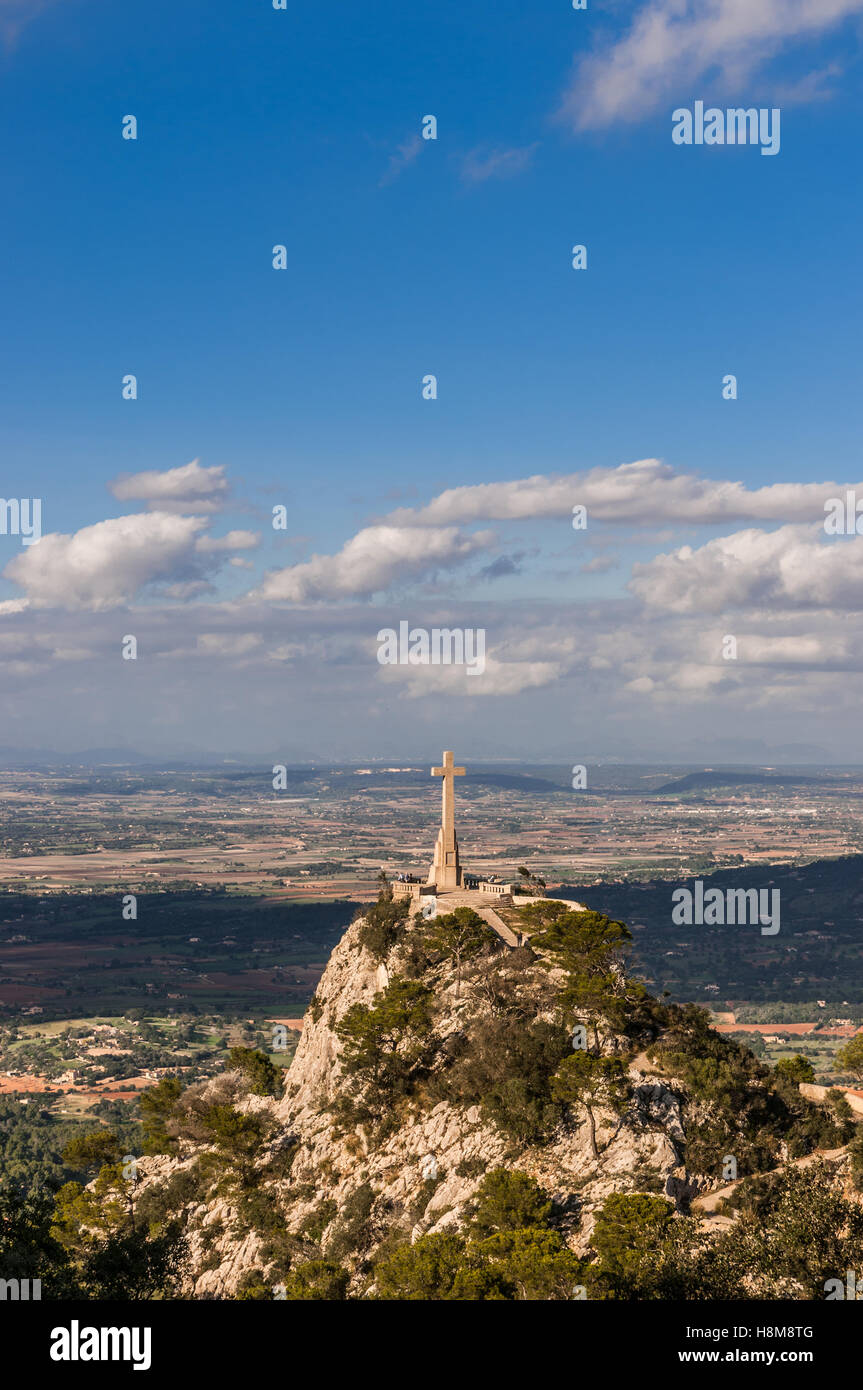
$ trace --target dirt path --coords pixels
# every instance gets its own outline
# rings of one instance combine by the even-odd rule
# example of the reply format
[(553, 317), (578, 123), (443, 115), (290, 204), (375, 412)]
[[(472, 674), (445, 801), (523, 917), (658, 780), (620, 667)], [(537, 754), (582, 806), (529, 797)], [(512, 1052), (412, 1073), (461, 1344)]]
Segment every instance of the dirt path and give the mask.
[[(739, 1178), (721, 1188), (715, 1189), (694, 1199), (691, 1204), (692, 1212), (699, 1211), (709, 1216), (715, 1214), (720, 1201), (732, 1194), (736, 1188), (745, 1178)], [(774, 1169), (755, 1175), (746, 1175), (746, 1177), (759, 1177), (780, 1173), (790, 1167), (806, 1167), (821, 1159), (832, 1160), (845, 1153), (847, 1146), (832, 1150), (817, 1150), (812, 1153), (793, 1160)]]
[(643, 1072), (655, 1072), (656, 1068), (649, 1060), (645, 1050), (635, 1056), (629, 1065), (633, 1068), (637, 1069)]

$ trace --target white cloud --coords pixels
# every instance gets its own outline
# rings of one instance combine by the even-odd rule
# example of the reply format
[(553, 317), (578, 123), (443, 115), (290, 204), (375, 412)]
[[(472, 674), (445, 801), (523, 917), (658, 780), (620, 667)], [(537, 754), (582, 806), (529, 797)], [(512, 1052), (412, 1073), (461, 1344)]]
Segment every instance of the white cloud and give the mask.
[(568, 517), (577, 503), (587, 507), (589, 520), (631, 524), (663, 522), (705, 524), (742, 520), (775, 521), (806, 521), (824, 517), (824, 501), (837, 494), (840, 485), (833, 482), (776, 484), (749, 491), (741, 481), (713, 480), (683, 473), (656, 459), (645, 459), (613, 468), (598, 467), (588, 471), (560, 476), (537, 475), (512, 481), (470, 485), (449, 489), (420, 509), (399, 509), (388, 518), (395, 526), (467, 524), (480, 520), (515, 520)]
[[(758, 97), (764, 97), (771, 89), (764, 76), (766, 67), (788, 47), (820, 39), (844, 20), (863, 12), (863, 0), (649, 0), (641, 5), (624, 37), (603, 44), (578, 62), (560, 114), (578, 130), (601, 128), (619, 122), (636, 122), (651, 114), (662, 102), (690, 102), (698, 82), (710, 82), (709, 92), (731, 97), (759, 82)], [(822, 85), (802, 83), (784, 92), (785, 102), (795, 89), (798, 100), (817, 99), (823, 95)]]
[(219, 633), (199, 633), (196, 646), (200, 653), (210, 655), (243, 656), (263, 645), (263, 638), (260, 633)]
[(477, 552), (490, 548), (495, 538), (488, 531), (464, 536), (454, 527), (421, 530), (393, 525), (377, 525), (360, 530), (336, 555), (314, 555), (311, 560), (270, 572), (251, 597), (300, 603), (318, 600), (369, 596), (387, 589), (395, 582), (429, 575), (462, 562)]
[(634, 567), (629, 589), (648, 603), (675, 613), (702, 612), (717, 613), (731, 609), (835, 608), (856, 611), (863, 605), (863, 537), (851, 537), (830, 542), (815, 527), (786, 526), (772, 532), (751, 529), (714, 539), (699, 548), (685, 546)]
[[(201, 517), (183, 517), (157, 512), (104, 520), (70, 535), (50, 533), (15, 557), (2, 573), (24, 590), (29, 607), (106, 610), (131, 601), (143, 586), (175, 576), (194, 567), (196, 539), (207, 522)], [(21, 607), (22, 600), (11, 601)], [(7, 612), (16, 610), (6, 605)]]
[(195, 511), (199, 513), (211, 513), (220, 509), (228, 500), (229, 489), (224, 466), (203, 467), (197, 458), (188, 464), (164, 471), (150, 470), (134, 474), (121, 474), (109, 484), (109, 489), (119, 501), (143, 501), (152, 509), (163, 511)]
[(772, 635), (761, 632), (749, 633), (740, 643), (740, 658), (761, 665), (795, 668), (800, 666), (830, 668), (846, 668), (850, 662), (859, 665), (860, 657), (839, 634), (834, 631), (820, 634), (798, 633), (783, 635)]

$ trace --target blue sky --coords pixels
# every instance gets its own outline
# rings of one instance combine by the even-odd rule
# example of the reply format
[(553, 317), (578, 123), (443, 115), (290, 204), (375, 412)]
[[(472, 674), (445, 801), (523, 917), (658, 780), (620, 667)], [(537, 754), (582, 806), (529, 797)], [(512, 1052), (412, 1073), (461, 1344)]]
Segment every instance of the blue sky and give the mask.
[[(589, 625), (621, 639), (666, 615), (652, 652), (674, 642), (675, 606), (652, 571), (632, 589), (634, 567), (756, 527), (758, 541), (728, 541), (718, 567), (740, 566), (740, 581), (705, 624), (755, 623), (762, 638), (787, 621), (789, 641), (821, 640), (805, 660), (810, 693), (796, 696), (800, 657), (779, 673), (784, 744), (841, 748), (844, 715), (824, 742), (824, 683), (837, 668), (828, 623), (855, 613), (857, 539), (847, 539), (817, 614), (761, 571), (814, 540), (794, 533), (774, 563), (770, 532), (817, 523), (820, 506), (755, 507), (735, 520), (707, 500), (695, 514), (660, 505), (647, 474), (644, 507), (596, 517), (584, 538), (573, 535), (566, 508), (511, 508), (464, 520), (463, 538), (495, 533), (435, 564), (394, 565), (377, 587), (267, 583), (271, 573), (334, 554), (399, 506), (426, 539), (418, 511), (448, 489), (613, 470), (646, 459), (662, 460), (674, 476), (762, 488), (860, 480), (860, 46), (863, 0), (690, 0), (690, 4), (544, 3), (335, 4), (149, 0), (119, 7), (104, 0), (0, 0), (0, 161), (4, 188), (0, 438), (3, 496), (43, 498), (43, 531), (64, 536), (160, 505), (157, 497), (117, 498), (108, 487), (120, 475), (167, 474), (196, 460), (226, 483), (206, 516), (208, 536), (254, 532), (218, 569), (169, 536), (164, 562), (141, 566), (100, 592), (98, 574), (75, 599), (67, 552), (0, 536), (11, 687), (5, 717), (10, 742), (59, 743), (46, 686), (82, 692), (62, 701), (68, 748), (111, 741), (161, 751), (184, 745), (248, 747), (248, 680), (269, 713), (252, 721), (267, 749), (279, 735), (279, 692), (288, 679), (322, 756), (350, 756), (341, 728), (354, 685), (334, 688), (378, 614), (491, 624), (510, 666), (520, 624), (548, 634), (531, 671), (486, 702), (448, 688), (384, 700), (378, 721), (356, 736), (356, 757), (411, 751), (413, 728), (457, 715), (497, 756), (547, 700), (546, 733), (524, 755), (565, 757), (577, 655), (560, 656), (561, 634), (588, 623), (578, 605), (609, 604)], [(101, 665), (127, 612), (159, 628), (164, 659), (211, 632), (275, 632), (302, 654), (256, 664), (249, 651), (220, 652), (224, 709), (208, 723), (144, 700), (135, 714), (115, 700)], [(674, 748), (683, 700), (690, 750), (725, 720), (730, 740), (740, 731), (739, 700), (768, 753), (776, 706), (750, 710), (756, 667), (730, 681), (657, 673), (647, 653), (616, 676), (628, 702), (613, 727), (600, 683), (578, 736), (613, 757), (637, 724), (665, 756)], [(767, 159), (755, 148), (674, 146), (670, 112), (696, 101), (782, 109), (781, 153)], [(214, 646), (202, 662), (175, 660), (174, 706), (214, 680)], [(373, 659), (362, 703), (374, 710), (381, 673)], [(287, 537), (268, 524), (274, 502), (290, 511)], [(73, 629), (72, 653), (56, 663), (56, 632)], [(570, 268), (572, 244), (588, 245), (588, 270)], [(312, 657), (306, 628), (336, 634)], [(693, 582), (714, 591), (708, 550)], [(120, 380), (137, 375), (139, 400), (121, 400)], [(438, 140), (418, 139), (427, 113), (438, 117)], [(421, 399), (424, 374), (438, 376), (438, 400)], [(721, 399), (724, 374), (738, 376), (738, 400)], [(138, 117), (138, 141), (120, 138), (125, 114)], [(273, 244), (287, 246), (288, 270), (272, 270)], [(595, 673), (612, 658), (590, 646)], [(312, 674), (327, 682), (324, 710)]]

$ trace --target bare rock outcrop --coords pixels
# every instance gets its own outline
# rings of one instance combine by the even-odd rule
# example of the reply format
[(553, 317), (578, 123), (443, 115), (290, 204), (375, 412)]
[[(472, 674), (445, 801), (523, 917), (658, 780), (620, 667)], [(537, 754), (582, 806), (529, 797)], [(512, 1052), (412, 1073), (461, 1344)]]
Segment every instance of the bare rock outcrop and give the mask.
[[(278, 1101), (252, 1094), (236, 1101), (238, 1110), (266, 1115), (271, 1123), (265, 1158), (260, 1163), (259, 1193), (276, 1213), (281, 1238), (314, 1247), (319, 1256), (347, 1257), (358, 1293), (369, 1283), (363, 1274), (381, 1243), (459, 1227), (485, 1174), (502, 1165), (532, 1175), (563, 1212), (568, 1245), (579, 1255), (587, 1250), (595, 1211), (613, 1191), (653, 1191), (683, 1205), (690, 1194), (681, 1160), (684, 1132), (679, 1097), (660, 1080), (633, 1067), (631, 1100), (624, 1114), (595, 1109), (598, 1155), (594, 1156), (584, 1117), (563, 1111), (543, 1140), (520, 1140), (497, 1123), (481, 1102), (446, 1093), (446, 1068), (498, 1016), (501, 990), (513, 992), (531, 1020), (551, 1022), (554, 1016), (555, 971), (529, 951), (509, 952), (497, 943), (464, 970), (438, 962), (421, 975), (431, 994), (431, 1022), (425, 1050), (433, 1057), (430, 1083), (393, 1099), (383, 1124), (354, 1119), (344, 1101), (348, 1080), (339, 1025), (354, 1005), (370, 1006), (391, 981), (410, 971), (410, 926), (403, 941), (380, 962), (362, 943), (362, 919), (351, 925), (333, 952), (305, 1020), (302, 1036)], [(188, 1293), (195, 1297), (229, 1297), (258, 1270), (263, 1281), (273, 1280), (272, 1233), (259, 1230), (232, 1192), (223, 1190), (187, 1207), (191, 1257)], [(197, 1163), (201, 1148), (185, 1141), (180, 1158), (141, 1160), (143, 1189)], [(209, 1084), (216, 1098), (224, 1092), (224, 1077)], [(632, 1045), (612, 1037), (608, 1045), (613, 1052)], [(355, 1236), (363, 1252), (361, 1261), (351, 1243)]]

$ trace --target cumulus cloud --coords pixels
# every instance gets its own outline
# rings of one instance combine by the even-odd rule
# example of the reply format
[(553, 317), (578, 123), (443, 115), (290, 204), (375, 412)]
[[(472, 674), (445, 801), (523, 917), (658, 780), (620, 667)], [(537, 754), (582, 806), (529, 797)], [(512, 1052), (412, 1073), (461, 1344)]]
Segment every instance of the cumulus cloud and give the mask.
[[(156, 581), (166, 581), (194, 570), (197, 538), (207, 522), (203, 518), (155, 512), (104, 520), (70, 535), (50, 533), (12, 559), (2, 573), (24, 590), (29, 607), (105, 610), (127, 603), (145, 586)], [(14, 600), (10, 603), (23, 606), (24, 600)]]
[[(277, 731), (286, 682), (333, 739), (346, 723), (373, 743), (401, 720), (407, 729), (458, 713), (464, 728), (503, 730), (510, 719), (507, 702), (542, 690), (542, 727), (536, 735), (550, 748), (569, 737), (573, 709), (617, 751), (637, 730), (696, 733), (693, 721), (735, 734), (743, 726), (770, 741), (779, 718), (786, 720), (783, 738), (813, 737), (826, 704), (853, 725), (854, 674), (863, 668), (863, 538), (824, 535), (824, 503), (846, 485), (788, 483), (753, 490), (736, 481), (704, 479), (650, 459), (614, 468), (458, 488), (360, 531), (337, 550), (268, 573), (257, 592), (232, 602), (191, 603), (208, 594), (213, 571), (242, 559), (262, 538), (254, 530), (209, 537), (207, 516), (159, 509), (99, 523), (70, 536), (48, 535), (16, 555), (3, 572), (23, 594), (2, 604), (0, 699), (16, 710), (40, 707), (52, 662), (65, 668), (64, 690), (75, 690), (81, 721), (113, 692), (117, 627), (110, 610), (144, 596), (133, 626), (158, 675), (139, 714), (149, 720), (154, 699), (167, 725), (191, 694), (204, 705), (247, 712), (250, 700)], [(457, 524), (547, 518), (566, 522), (578, 501), (589, 508), (592, 550), (566, 545), (588, 573), (598, 573), (618, 550), (601, 523), (631, 523), (627, 539), (670, 551), (635, 566), (628, 593), (611, 598), (523, 598), (458, 600), (451, 580), (461, 566), (473, 584), (517, 574), (526, 550), (501, 554), (494, 533)], [(374, 633), (406, 616), (418, 626), (484, 627), (489, 649), (482, 675), (456, 667), (381, 667), (375, 659)], [(749, 527), (699, 544), (674, 547), (682, 523), (714, 525), (744, 517)], [(738, 660), (723, 661), (723, 636), (738, 637)], [(434, 597), (433, 585), (445, 579), (445, 597)], [(397, 600), (368, 604), (390, 589)], [(409, 612), (404, 609), (403, 587), (412, 586)], [(487, 709), (464, 699), (487, 696)], [(27, 608), (40, 608), (38, 628)], [(174, 502), (184, 489), (170, 485)]]
[(825, 500), (836, 495), (841, 485), (832, 482), (775, 484), (750, 491), (741, 481), (712, 480), (677, 471), (670, 465), (656, 459), (645, 459), (611, 468), (598, 467), (588, 471), (559, 476), (537, 475), (512, 481), (463, 486), (446, 490), (420, 509), (399, 509), (388, 519), (395, 525), (430, 525), (467, 524), (480, 520), (516, 520), (568, 517), (577, 504), (587, 507), (589, 519), (630, 524), (665, 522), (705, 524), (745, 520), (772, 521), (805, 521), (823, 517)]
[[(606, 127), (618, 122), (636, 122), (648, 116), (663, 102), (689, 101), (697, 83), (710, 81), (710, 90), (729, 97), (740, 93), (758, 77), (760, 94), (765, 92), (765, 69), (789, 47), (819, 40), (849, 18), (863, 13), (863, 0), (645, 0), (624, 36), (608, 41), (577, 62), (573, 78), (563, 100), (560, 115), (578, 130)], [(823, 96), (823, 85), (803, 83), (784, 92), (786, 100), (793, 89), (800, 101)], [(827, 70), (818, 73), (822, 83)]]
[(479, 551), (489, 549), (495, 539), (489, 531), (464, 536), (455, 526), (420, 530), (392, 525), (377, 525), (360, 530), (336, 555), (315, 555), (309, 560), (268, 574), (252, 598), (301, 602), (372, 595), (387, 589), (395, 582), (426, 576), (460, 563)]
[[(406, 616), (403, 601), (370, 607), (365, 599), (327, 606), (240, 602), (172, 605), (148, 603), (136, 609), (133, 629), (147, 658), (131, 688), (117, 669), (117, 619), (112, 612), (41, 612), (35, 646), (33, 614), (10, 615), (0, 633), (0, 705), (5, 717), (32, 721), (34, 743), (43, 738), (35, 723), (62, 698), (64, 729), (72, 719), (78, 748), (123, 738), (146, 750), (173, 724), (200, 747), (283, 749), (290, 735), (284, 722), (285, 701), (305, 711), (302, 731), (285, 756), (355, 756), (360, 748), (411, 747), (419, 728), (437, 740), (457, 716), (464, 740), (479, 749), (490, 732), (499, 749), (525, 739), (559, 761), (574, 742), (573, 761), (586, 761), (585, 746), (607, 755), (665, 759), (684, 748), (702, 760), (704, 735), (727, 736), (735, 758), (742, 761), (741, 739), (763, 739), (763, 761), (770, 745), (825, 741), (840, 756), (859, 716), (858, 680), (848, 678), (863, 668), (863, 615), (846, 611), (746, 608), (733, 614), (677, 613), (644, 605), (634, 597), (596, 600), (429, 601), (415, 595), (406, 614), (415, 626), (484, 627), (487, 633), (486, 671), (478, 676), (454, 667), (380, 667), (375, 634)], [(738, 660), (723, 661), (723, 636), (732, 631), (738, 638)], [(87, 649), (94, 657), (76, 664), (70, 654)], [(63, 678), (52, 682), (49, 672), (62, 660)], [(524, 731), (516, 722), (526, 706), (530, 719)], [(831, 711), (827, 736), (823, 711)]]
[(152, 509), (163, 511), (194, 511), (200, 514), (218, 511), (228, 501), (229, 489), (224, 466), (202, 467), (197, 458), (188, 464), (164, 471), (149, 470), (133, 474), (121, 474), (109, 484), (109, 489), (119, 501), (143, 501)]
[(829, 542), (816, 528), (786, 526), (772, 532), (750, 529), (712, 540), (697, 549), (687, 545), (634, 566), (628, 588), (649, 604), (674, 612), (719, 612), (731, 609), (833, 608), (859, 611), (863, 597), (863, 538), (857, 536)]

